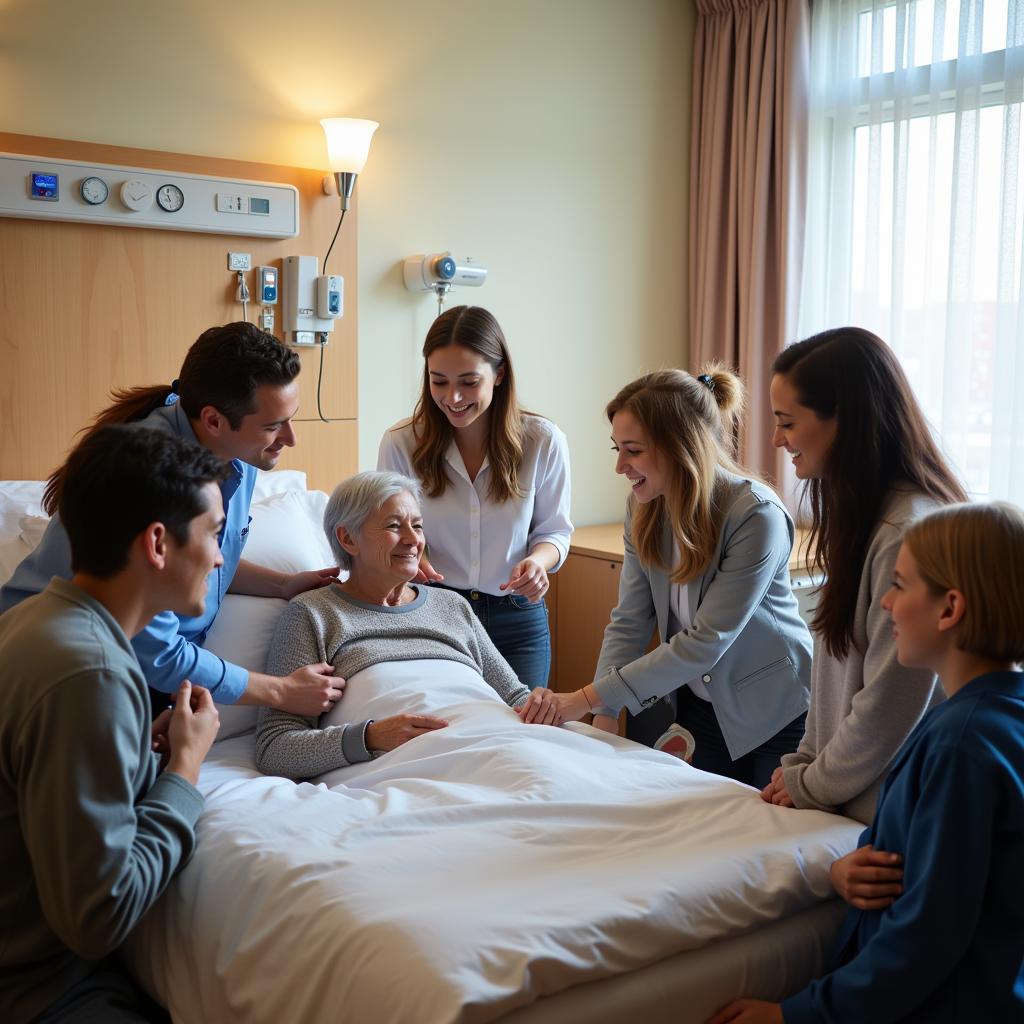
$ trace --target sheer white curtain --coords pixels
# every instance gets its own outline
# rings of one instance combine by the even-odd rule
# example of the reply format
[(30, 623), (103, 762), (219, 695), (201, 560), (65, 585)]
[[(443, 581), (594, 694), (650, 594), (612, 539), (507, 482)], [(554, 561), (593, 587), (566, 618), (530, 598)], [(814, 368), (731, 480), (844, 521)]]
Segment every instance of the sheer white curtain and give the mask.
[(806, 250), (799, 317), (800, 337), (847, 322), (870, 328), (892, 345), (944, 447), (974, 495), (1008, 498), (1024, 504), (1024, 204), (1021, 106), (1024, 81), (1024, 0), (816, 0), (811, 17), (811, 127)]

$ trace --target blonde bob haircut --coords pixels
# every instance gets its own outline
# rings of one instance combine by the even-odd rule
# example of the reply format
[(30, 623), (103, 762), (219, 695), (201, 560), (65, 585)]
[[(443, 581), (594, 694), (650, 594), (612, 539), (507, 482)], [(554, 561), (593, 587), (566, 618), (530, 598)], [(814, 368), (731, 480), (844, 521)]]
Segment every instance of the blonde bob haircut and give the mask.
[[(721, 468), (756, 480), (734, 462), (736, 428), (744, 403), (744, 389), (740, 378), (721, 362), (707, 364), (698, 377), (679, 369), (666, 369), (647, 374), (623, 388), (605, 408), (610, 423), (619, 411), (629, 411), (641, 425), (649, 442), (669, 465), (667, 493), (645, 504), (632, 503), (632, 540), (642, 564), (670, 570), (671, 580), (680, 585), (702, 574), (710, 563), (718, 543), (721, 513), (717, 491), (717, 470)], [(667, 566), (660, 542), (665, 517), (670, 524), (680, 553), (678, 565)]]
[(1016, 663), (1024, 662), (1024, 511), (1010, 502), (998, 502), (952, 505), (925, 516), (907, 528), (903, 540), (927, 586), (938, 596), (954, 589), (964, 594), (965, 612), (956, 635), (957, 648), (968, 653)]

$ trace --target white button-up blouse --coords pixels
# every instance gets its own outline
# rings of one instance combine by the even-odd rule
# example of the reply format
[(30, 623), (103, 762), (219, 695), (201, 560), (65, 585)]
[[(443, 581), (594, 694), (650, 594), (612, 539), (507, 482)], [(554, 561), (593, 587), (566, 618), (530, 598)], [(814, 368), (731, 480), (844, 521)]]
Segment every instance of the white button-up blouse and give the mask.
[[(570, 476), (567, 441), (563, 432), (551, 422), (539, 416), (524, 415), (524, 453), (517, 477), (524, 496), (497, 503), (488, 495), (490, 468), (486, 457), (474, 482), (470, 480), (458, 448), (453, 439), (446, 453), (449, 485), (439, 498), (423, 498), (422, 508), (429, 560), (448, 586), (502, 596), (500, 585), (509, 581), (513, 568), (541, 542), (551, 543), (561, 554), (556, 569), (567, 557), (572, 529), (570, 518)], [(410, 420), (404, 420), (385, 433), (379, 449), (378, 469), (397, 472), (416, 479), (411, 460), (415, 444)]]

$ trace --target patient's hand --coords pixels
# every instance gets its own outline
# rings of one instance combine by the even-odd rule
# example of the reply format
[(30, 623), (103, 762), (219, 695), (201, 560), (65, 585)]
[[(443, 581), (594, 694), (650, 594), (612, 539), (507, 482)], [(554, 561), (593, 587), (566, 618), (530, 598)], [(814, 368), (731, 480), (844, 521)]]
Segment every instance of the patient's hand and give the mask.
[(593, 727), (617, 736), (619, 727), (618, 718), (612, 716), (602, 715), (594, 715), (591, 724)]
[(555, 698), (559, 696), (545, 687), (536, 687), (530, 694), (526, 701), (514, 709), (522, 719), (524, 723), (531, 724), (560, 725), (564, 720), (560, 714), (558, 704)]
[(903, 858), (898, 854), (874, 850), (872, 846), (867, 845), (833, 862), (830, 871), (831, 881), (836, 892), (850, 905), (862, 910), (880, 910), (890, 906), (902, 892), (903, 870), (899, 867)]
[(751, 999), (736, 1000), (724, 1007), (708, 1020), (707, 1024), (785, 1024), (780, 1004)]
[(538, 721), (542, 711), (546, 713), (547, 705), (553, 705), (555, 709), (555, 721), (550, 724), (561, 724), (567, 721), (577, 721), (590, 711), (590, 706), (587, 702), (582, 690), (566, 693), (553, 692), (544, 688), (538, 688), (533, 691), (525, 703), (516, 709), (526, 724)]
[(410, 714), (402, 714), (374, 721), (367, 727), (365, 738), (367, 749), (374, 751), (390, 751), (418, 736), (448, 726), (448, 721), (433, 716)]

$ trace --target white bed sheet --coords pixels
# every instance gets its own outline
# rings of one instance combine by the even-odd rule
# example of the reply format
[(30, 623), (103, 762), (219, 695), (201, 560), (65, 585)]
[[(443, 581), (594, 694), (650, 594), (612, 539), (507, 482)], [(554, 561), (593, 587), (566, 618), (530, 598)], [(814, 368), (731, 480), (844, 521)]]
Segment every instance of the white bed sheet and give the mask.
[(831, 896), (828, 865), (854, 847), (862, 826), (841, 817), (767, 806), (751, 788), (697, 771), (671, 757), (580, 725), (556, 728), (522, 725), (475, 672), (452, 661), (407, 661), (378, 666), (353, 677), (334, 715), (351, 721), (411, 710), (441, 714), (452, 724), (374, 761), (335, 772), (314, 785), (263, 777), (254, 770), (251, 734), (215, 744), (199, 784), (207, 797), (195, 856), (140, 927), (127, 950), (137, 972), (180, 1021), (348, 1021), (485, 1022), (573, 986), (641, 969), (672, 956), (748, 933), (821, 904)]

